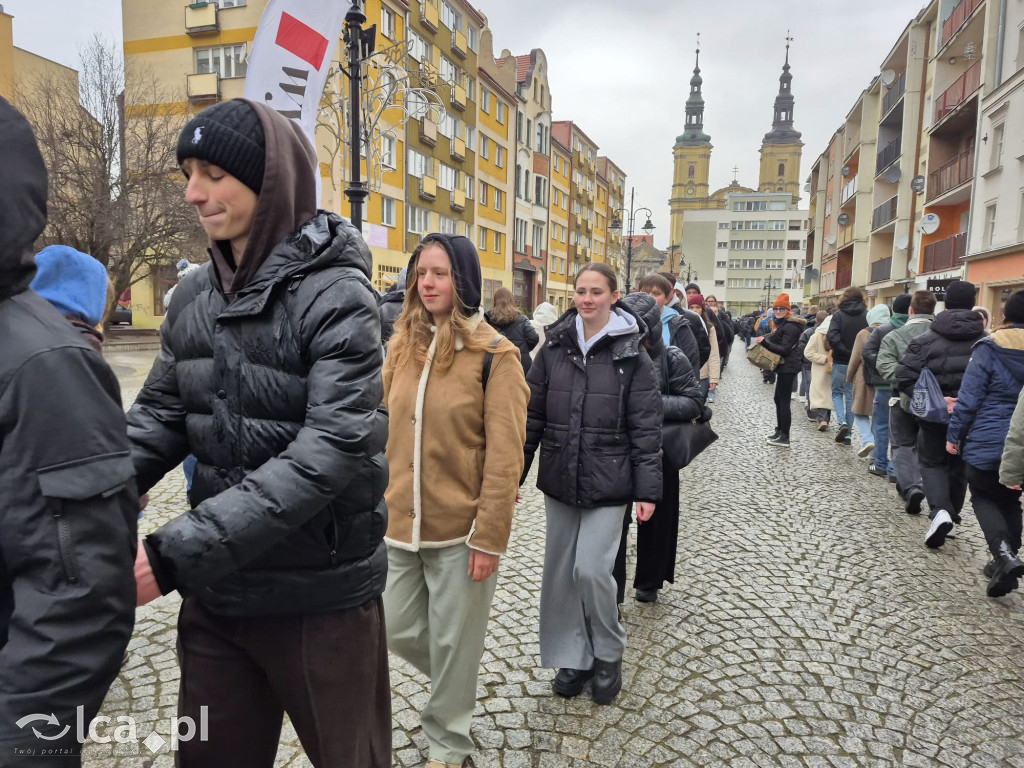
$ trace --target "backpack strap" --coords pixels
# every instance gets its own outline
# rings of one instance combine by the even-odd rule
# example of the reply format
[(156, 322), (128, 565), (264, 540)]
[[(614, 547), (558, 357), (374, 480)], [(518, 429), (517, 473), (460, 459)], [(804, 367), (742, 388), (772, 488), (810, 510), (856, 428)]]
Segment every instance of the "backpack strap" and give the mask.
[(484, 359), (482, 375), (482, 387), (485, 392), (486, 390), (493, 359), (493, 353), (497, 348), (503, 337), (501, 334), (497, 334), (490, 345)]

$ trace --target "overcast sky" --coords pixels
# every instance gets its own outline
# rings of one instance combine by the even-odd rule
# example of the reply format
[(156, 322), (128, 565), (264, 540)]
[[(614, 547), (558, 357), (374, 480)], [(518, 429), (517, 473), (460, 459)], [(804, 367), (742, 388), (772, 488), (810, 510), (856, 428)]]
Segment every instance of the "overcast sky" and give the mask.
[[(734, 164), (739, 167), (739, 183), (756, 187), (761, 139), (770, 128), (788, 28), (793, 38), (790, 55), (795, 100), (795, 128), (803, 133), (802, 182), (862, 90), (866, 88), (909, 21), (919, 12), (925, 0), (663, 0), (476, 0), (476, 6), (489, 18), (497, 56), (506, 47), (519, 56), (538, 46), (547, 54), (555, 120), (573, 119), (627, 174), (636, 191), (637, 204), (652, 208), (656, 245), (667, 247), (673, 143), (684, 127), (684, 107), (693, 67), (696, 36), (700, 31), (706, 133), (712, 137), (711, 189), (729, 184)], [(121, 28), (117, 0), (0, 0), (5, 10), (14, 16), (15, 45), (71, 66), (76, 66), (78, 45), (97, 32), (120, 42)]]

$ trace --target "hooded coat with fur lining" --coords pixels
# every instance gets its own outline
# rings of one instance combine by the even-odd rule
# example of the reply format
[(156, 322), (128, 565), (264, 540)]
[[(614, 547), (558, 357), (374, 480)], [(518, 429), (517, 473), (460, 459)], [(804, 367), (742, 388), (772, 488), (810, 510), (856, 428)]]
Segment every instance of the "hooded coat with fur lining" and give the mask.
[(397, 369), (392, 354), (387, 357), (383, 371), (386, 405), (391, 418), (386, 453), (392, 475), (385, 496), (390, 517), (385, 540), (389, 546), (411, 551), (465, 544), (479, 551), (500, 555), (506, 551), (524, 456), (528, 394), (519, 349), (476, 315), (471, 321), (477, 324), (473, 337), (487, 346), (498, 336), (486, 390), (482, 386), (485, 351), (470, 352), (457, 340), (453, 364), (444, 372), (432, 366), (434, 342), (422, 367), (410, 364)]

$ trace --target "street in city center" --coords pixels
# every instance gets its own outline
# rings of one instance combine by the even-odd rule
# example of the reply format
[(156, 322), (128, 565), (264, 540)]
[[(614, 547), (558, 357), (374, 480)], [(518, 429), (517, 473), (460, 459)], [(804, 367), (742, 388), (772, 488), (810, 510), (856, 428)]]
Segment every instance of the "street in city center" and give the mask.
[[(588, 688), (574, 701), (551, 693), (552, 670), (538, 668), (538, 606), (544, 542), (544, 501), (530, 479), (519, 508), (508, 555), (503, 558), (480, 677), (474, 733), (479, 749), (471, 761), (477, 768), (595, 766), (1024, 766), (1024, 593), (986, 599), (981, 569), (988, 558), (980, 531), (969, 511), (957, 537), (935, 552), (922, 545), (928, 518), (905, 516), (894, 486), (866, 472), (867, 462), (815, 429), (795, 402), (791, 449), (766, 446), (774, 425), (772, 389), (744, 359), (738, 343), (713, 407), (718, 442), (681, 474), (683, 504), (676, 583), (664, 589), (656, 604), (637, 604), (629, 591), (622, 611), (629, 637), (623, 669), (624, 693), (609, 707), (592, 704)], [(130, 716), (137, 722), (139, 743), (87, 745), (86, 767), (171, 766), (169, 722), (175, 713), (179, 674), (175, 654), (177, 594), (141, 608), (126, 662), (100, 713), (109, 717)], [(417, 711), (426, 698), (426, 681), (403, 662), (392, 659), (395, 765), (419, 766), (427, 759)], [(155, 488), (139, 530), (143, 534), (186, 510), (183, 476), (176, 469)], [(129, 405), (155, 352), (110, 352)], [(285, 725), (277, 766), (308, 766), (294, 731)]]

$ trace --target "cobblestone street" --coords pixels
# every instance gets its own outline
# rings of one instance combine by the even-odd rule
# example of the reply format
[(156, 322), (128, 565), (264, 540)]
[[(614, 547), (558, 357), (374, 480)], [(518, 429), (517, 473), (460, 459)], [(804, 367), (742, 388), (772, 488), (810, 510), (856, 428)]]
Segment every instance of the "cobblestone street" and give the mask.
[[(482, 667), (474, 732), (479, 748), (471, 763), (478, 768), (616, 766), (1013, 766), (1024, 767), (1024, 593), (986, 599), (981, 569), (988, 558), (980, 531), (970, 513), (957, 537), (935, 552), (923, 546), (928, 518), (905, 516), (894, 486), (866, 472), (867, 462), (815, 429), (795, 402), (792, 449), (769, 448), (764, 439), (774, 428), (772, 390), (743, 358), (738, 344), (713, 408), (720, 440), (681, 475), (683, 504), (676, 583), (667, 587), (654, 605), (634, 602), (630, 589), (622, 612), (629, 636), (624, 665), (624, 692), (612, 706), (596, 706), (586, 692), (575, 700), (560, 699), (549, 688), (555, 672), (538, 667), (538, 605), (544, 542), (543, 500), (530, 479), (519, 507), (509, 554), (503, 558)], [(175, 653), (176, 594), (140, 609), (127, 663), (101, 711), (105, 716), (132, 715), (141, 741), (154, 730), (169, 742), (179, 677)], [(427, 759), (417, 713), (426, 696), (425, 680), (396, 658), (392, 666), (395, 765), (419, 766)], [(87, 746), (86, 767), (172, 766), (167, 744), (154, 751), (142, 744)], [(140, 528), (143, 534), (185, 510), (183, 474), (176, 470), (155, 488)], [(308, 766), (294, 731), (285, 726), (277, 766)], [(126, 404), (136, 396), (142, 362), (119, 361)]]

